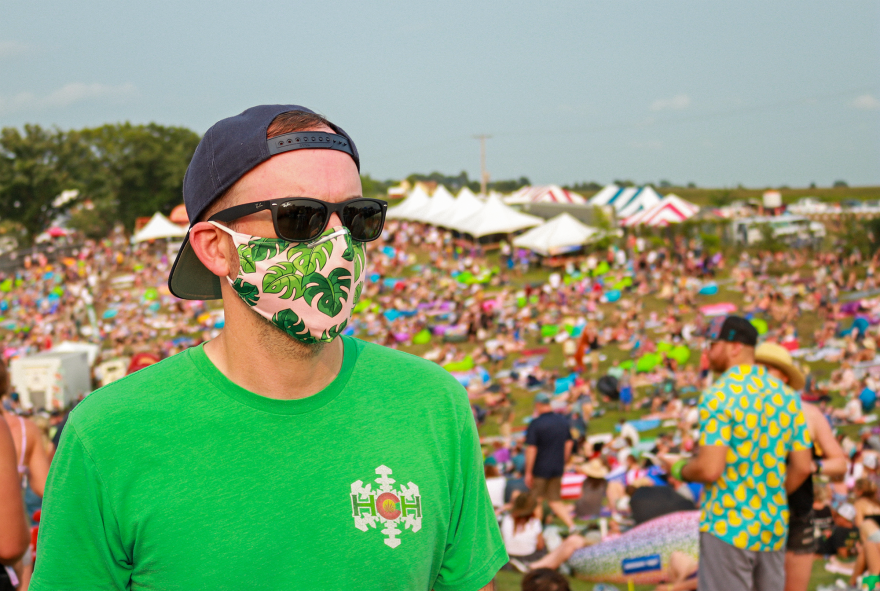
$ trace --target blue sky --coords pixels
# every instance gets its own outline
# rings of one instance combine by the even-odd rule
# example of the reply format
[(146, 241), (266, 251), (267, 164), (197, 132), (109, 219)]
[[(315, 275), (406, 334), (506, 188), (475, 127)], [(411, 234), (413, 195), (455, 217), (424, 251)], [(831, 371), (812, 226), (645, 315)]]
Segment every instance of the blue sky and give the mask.
[(535, 183), (626, 180), (694, 182), (701, 186), (826, 186), (841, 178), (853, 185), (880, 184), (880, 2), (746, 1), (713, 3), (692, 1), (540, 2), (248, 2), (175, 0), (147, 2), (5, 0), (0, 21), (0, 127), (35, 123), (72, 128), (124, 121), (185, 125), (203, 133), (214, 121), (260, 103), (291, 102), (319, 110), (352, 134), (362, 154), (363, 171), (379, 178), (399, 178), (413, 172), (467, 173), (479, 178), (479, 145), (473, 134), (489, 133), (487, 164), (493, 179), (527, 176)]

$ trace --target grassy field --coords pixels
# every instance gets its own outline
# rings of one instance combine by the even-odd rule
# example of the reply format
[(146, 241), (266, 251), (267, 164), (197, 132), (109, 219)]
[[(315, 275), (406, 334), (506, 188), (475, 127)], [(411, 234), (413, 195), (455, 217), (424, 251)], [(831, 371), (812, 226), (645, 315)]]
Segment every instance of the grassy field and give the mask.
[[(544, 343), (530, 337), (527, 342), (529, 348), (544, 347), (549, 349), (540, 366), (549, 369), (558, 369), (563, 376), (570, 373), (563, 368), (564, 357), (561, 345), (554, 342)], [(514, 431), (525, 426), (522, 420), (531, 415), (534, 393), (514, 386), (511, 391), (515, 402)], [(740, 307), (744, 304), (742, 293), (733, 288), (722, 275), (719, 293), (713, 296), (698, 296), (698, 306), (722, 302), (731, 302)], [(817, 316), (811, 312), (799, 316), (796, 324), (803, 347), (813, 346), (813, 334), (820, 324)], [(618, 412), (614, 407), (605, 408), (605, 414), (590, 421), (589, 430), (591, 434), (611, 432), (623, 414)], [(514, 288), (545, 282), (550, 270), (533, 269), (524, 275), (512, 277), (511, 282)], [(600, 364), (600, 370), (597, 375), (587, 374), (588, 378), (595, 379), (603, 375), (615, 359), (622, 360), (630, 358), (628, 352), (622, 351), (613, 345), (600, 350), (608, 358)], [(670, 304), (653, 296), (647, 296), (642, 302), (646, 313), (656, 311), (662, 314)], [(837, 365), (824, 362), (810, 363), (811, 371), (820, 379), (827, 378)], [(491, 436), (498, 434), (498, 425), (491, 416), (480, 429), (481, 436)], [(406, 351), (421, 356), (434, 346), (430, 344), (402, 347)], [(635, 419), (645, 415), (646, 411), (632, 409), (625, 418)], [(616, 308), (616, 304), (605, 304), (600, 306), (607, 318)], [(635, 392), (636, 402), (648, 394), (649, 388), (643, 387)], [(695, 366), (699, 360), (699, 351), (693, 350), (688, 365)], [(846, 426), (841, 429), (849, 435), (857, 433), (859, 426)], [(844, 406), (844, 398), (835, 396), (832, 401), (832, 406)], [(465, 351), (471, 351), (476, 345), (462, 342), (458, 346)], [(497, 254), (488, 254), (490, 265), (497, 264)], [(418, 262), (423, 264), (429, 261), (424, 254), (418, 253)], [(662, 429), (642, 434), (648, 438), (655, 437)], [(694, 319), (695, 311), (683, 314), (686, 321)], [(514, 360), (508, 359), (503, 368), (509, 368)], [(771, 328), (776, 328), (769, 317), (765, 317)], [(404, 275), (413, 273), (409, 270)]]
[[(824, 560), (815, 560), (813, 565), (809, 588), (813, 590), (821, 586), (834, 585), (835, 581), (841, 579), (848, 584), (848, 577), (827, 572), (824, 567)], [(495, 579), (496, 591), (519, 591), (521, 587), (522, 574), (512, 572), (500, 571)], [(570, 578), (571, 591), (591, 591), (595, 583)], [(654, 586), (645, 586), (635, 585), (635, 591), (651, 591)], [(627, 585), (616, 585), (620, 591), (626, 591)]]
[[(644, 415), (647, 411), (633, 410), (625, 415), (609, 404), (602, 416), (594, 418), (589, 422), (589, 434), (612, 432), (620, 418), (636, 419)], [(516, 404), (514, 408), (515, 415), (514, 432), (525, 428), (524, 419), (532, 414), (534, 393), (514, 386), (512, 394)], [(561, 345), (556, 343), (542, 343), (533, 338), (528, 341), (528, 347), (545, 347), (549, 350), (542, 362), (542, 367), (553, 369), (562, 369), (564, 358)], [(716, 296), (699, 296), (698, 305), (730, 301), (740, 307), (744, 303), (742, 294), (721, 279), (721, 288)], [(798, 318), (797, 325), (803, 346), (811, 346), (813, 342), (812, 335), (819, 325), (819, 320), (814, 313), (805, 313)], [(839, 578), (846, 578), (824, 571), (824, 561), (818, 560), (814, 564), (810, 590), (822, 585), (831, 585)], [(518, 573), (500, 572), (496, 580), (497, 590), (512, 591), (519, 589), (522, 576)], [(628, 359), (629, 354), (612, 345), (601, 350), (608, 358), (601, 363), (599, 374), (587, 376), (594, 379), (603, 375), (614, 359)], [(513, 278), (512, 283), (516, 287), (545, 282), (549, 271), (533, 270), (525, 275)], [(836, 365), (822, 362), (810, 363), (813, 373), (820, 379), (828, 377)], [(646, 311), (664, 311), (669, 304), (650, 295), (643, 302)], [(498, 426), (493, 416), (479, 430), (483, 437), (498, 434)], [(571, 589), (585, 591), (593, 589), (593, 583), (573, 580)], [(407, 351), (419, 355), (428, 351), (433, 345), (404, 347)], [(642, 433), (643, 438), (652, 439), (660, 432), (673, 430), (662, 428)], [(840, 428), (848, 435), (855, 436), (860, 426), (852, 425)], [(607, 317), (615, 308), (616, 304), (606, 304), (600, 307)], [(636, 392), (636, 402), (648, 395), (648, 387)], [(832, 406), (844, 406), (843, 397), (834, 396)], [(698, 363), (698, 352), (694, 351), (689, 366)], [(471, 350), (475, 345), (465, 343), (458, 345), (464, 350)], [(684, 315), (686, 320), (693, 319), (694, 311)], [(423, 255), (419, 255), (419, 263), (427, 262)], [(494, 258), (490, 255), (489, 264), (496, 264)], [(775, 329), (772, 320), (768, 317), (768, 324)], [(652, 587), (635, 587), (640, 591)], [(507, 360), (506, 367), (512, 365), (512, 360)], [(560, 374), (565, 375), (569, 372), (562, 370)], [(619, 586), (624, 591), (626, 586)]]

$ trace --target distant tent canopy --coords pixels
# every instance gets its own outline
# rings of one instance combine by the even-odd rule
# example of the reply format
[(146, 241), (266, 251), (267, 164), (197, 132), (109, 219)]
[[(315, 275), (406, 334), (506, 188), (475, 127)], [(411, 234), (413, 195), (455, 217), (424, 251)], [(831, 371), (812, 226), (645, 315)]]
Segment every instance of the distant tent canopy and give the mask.
[(430, 197), (420, 186), (416, 186), (404, 201), (398, 205), (387, 210), (386, 215), (386, 219), (415, 219), (410, 216), (424, 209), (430, 202)]
[(618, 219), (622, 220), (654, 206), (663, 199), (651, 186), (622, 188), (615, 185), (608, 185), (591, 198), (589, 204), (596, 206), (608, 206), (614, 209)]
[(441, 214), (436, 217), (435, 224), (441, 227), (455, 229), (459, 227), (466, 221), (471, 219), (483, 206), (484, 202), (477, 197), (469, 188), (464, 187), (455, 199), (453, 205)]
[(167, 217), (157, 211), (152, 217), (147, 224), (132, 237), (132, 242), (136, 243), (151, 240), (167, 238), (181, 238), (187, 235), (187, 229), (170, 221)]
[(700, 207), (673, 194), (669, 194), (653, 206), (637, 213), (623, 221), (623, 225), (628, 226), (642, 225), (652, 227), (663, 226), (680, 223), (696, 215), (700, 211)]
[(503, 203), (500, 198), (494, 195), (490, 195), (483, 206), (468, 219), (464, 221), (454, 229), (477, 238), (494, 234), (502, 234), (511, 233), (528, 228), (540, 225), (544, 222), (543, 218), (522, 213), (517, 211)]
[(582, 204), (587, 203), (587, 199), (576, 193), (564, 189), (556, 185), (547, 185), (545, 186), (526, 186), (504, 199), (505, 203), (510, 204), (539, 203), (549, 202), (550, 203), (559, 203)]
[(410, 212), (410, 219), (434, 225), (439, 225), (435, 222), (443, 217), (446, 211), (454, 207), (455, 203), (455, 198), (443, 185), (439, 185), (430, 198), (428, 204), (420, 210), (414, 212)]
[(513, 240), (515, 246), (526, 248), (544, 256), (550, 256), (574, 251), (586, 244), (597, 239), (601, 235), (601, 231), (586, 225), (567, 213), (563, 213), (528, 231)]

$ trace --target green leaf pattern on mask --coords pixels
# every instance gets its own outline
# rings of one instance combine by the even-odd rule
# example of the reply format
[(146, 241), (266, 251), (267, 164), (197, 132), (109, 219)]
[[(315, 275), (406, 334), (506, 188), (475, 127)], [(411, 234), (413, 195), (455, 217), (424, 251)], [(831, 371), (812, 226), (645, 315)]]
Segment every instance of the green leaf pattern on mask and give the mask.
[(257, 238), (249, 241), (247, 246), (250, 250), (252, 261), (257, 262), (269, 259), (279, 253), (282, 246), (286, 241), (273, 238)]
[(298, 335), (298, 338), (309, 338), (305, 324), (293, 310), (286, 309), (278, 312), (272, 317), (272, 323), (276, 325), (281, 330), (291, 335)]
[(297, 272), (295, 266), (291, 263), (279, 263), (270, 267), (263, 279), (263, 292), (270, 294), (280, 294), (280, 298), (295, 300), (303, 296), (302, 285), (303, 276)]
[(328, 338), (328, 341), (333, 339), (340, 335), (347, 325), (348, 320), (344, 320), (343, 322), (336, 326), (329, 329), (326, 334)]
[(291, 246), (287, 253), (287, 257), (303, 275), (308, 275), (321, 270), (326, 264), (333, 251), (333, 240), (323, 243), (313, 248), (302, 245)]
[(359, 282), (355, 290), (352, 306), (354, 308), (359, 302), (364, 282)]
[(366, 260), (364, 243), (360, 242), (353, 242), (354, 260), (354, 270), (353, 280), (357, 282), (360, 278), (366, 267)]
[(255, 272), (256, 267), (252, 252), (250, 245), (239, 245), (237, 249), (238, 251), (240, 262), (241, 272), (246, 274)]
[(302, 284), (305, 288), (304, 295), (307, 303), (311, 306), (315, 297), (318, 297), (317, 309), (331, 318), (337, 315), (342, 310), (345, 298), (351, 286), (351, 276), (345, 268), (337, 268), (332, 271), (327, 278), (315, 272), (303, 278)]
[(240, 277), (233, 282), (233, 287), (242, 299), (248, 304), (252, 306), (256, 305), (259, 299), (259, 292), (257, 286), (244, 281)]

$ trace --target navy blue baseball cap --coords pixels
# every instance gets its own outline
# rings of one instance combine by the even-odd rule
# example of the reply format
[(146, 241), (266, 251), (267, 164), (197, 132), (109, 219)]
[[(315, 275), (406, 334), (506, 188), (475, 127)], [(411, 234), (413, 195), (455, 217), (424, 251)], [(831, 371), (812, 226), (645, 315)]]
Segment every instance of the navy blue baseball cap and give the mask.
[[(290, 133), (267, 139), (267, 130), (272, 121), (280, 114), (295, 111), (314, 113), (311, 109), (296, 105), (262, 105), (248, 109), (238, 115), (219, 121), (206, 132), (197, 147), (185, 175), (183, 186), (183, 197), (191, 227), (196, 223), (207, 208), (253, 168), (277, 154), (299, 149), (333, 149), (349, 154), (360, 171), (359, 154), (350, 136), (338, 126), (328, 122), (334, 133), (308, 131)], [(221, 299), (220, 279), (204, 266), (193, 251), (187, 233), (169, 276), (169, 289), (177, 298), (195, 300)]]

